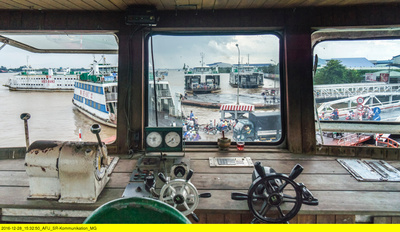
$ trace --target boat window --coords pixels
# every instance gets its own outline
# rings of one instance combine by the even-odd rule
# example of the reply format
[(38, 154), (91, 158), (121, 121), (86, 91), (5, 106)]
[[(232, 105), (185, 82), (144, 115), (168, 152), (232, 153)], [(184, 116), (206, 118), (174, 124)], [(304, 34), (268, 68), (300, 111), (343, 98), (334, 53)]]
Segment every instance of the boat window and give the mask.
[(2, 32), (0, 35), (0, 42), (5, 41), (13, 46), (33, 52), (42, 53), (61, 53), (66, 52), (85, 53), (116, 54), (118, 51), (118, 44), (115, 36), (113, 33), (105, 34), (84, 34), (64, 33), (42, 34), (10, 33)]
[[(103, 65), (107, 63), (113, 64), (114, 70), (117, 71), (118, 57), (118, 44), (113, 33), (106, 33), (98, 35), (90, 34), (77, 35), (76, 32), (68, 33), (44, 34), (45, 32), (0, 32), (0, 97), (7, 100), (1, 104), (6, 110), (0, 118), (0, 127), (2, 131), (0, 135), (0, 147), (22, 147), (26, 145), (25, 140), (24, 121), (19, 118), (22, 113), (28, 113), (32, 116), (28, 121), (30, 143), (40, 140), (76, 141), (80, 139), (80, 132), (82, 141), (97, 141), (96, 137), (90, 130), (91, 125), (99, 122), (92, 119), (82, 113), (74, 103), (82, 105), (91, 114), (100, 114), (97, 112), (103, 112), (101, 104), (105, 105), (105, 101), (94, 91), (93, 82), (88, 86), (89, 81), (78, 81), (81, 74), (88, 74), (95, 63)], [(100, 136), (103, 140), (115, 136), (117, 128), (100, 124), (102, 128)], [(95, 100), (98, 108), (90, 108), (89, 104), (93, 106)], [(14, 88), (22, 91), (9, 91)], [(100, 82), (95, 84), (100, 86)], [(118, 100), (115, 95), (114, 100)]]
[[(281, 82), (279, 65), (280, 55), (280, 40), (278, 36), (270, 34), (234, 35), (153, 35), (153, 51), (154, 65), (149, 57), (148, 92), (148, 126), (181, 126), (187, 142), (215, 142), (222, 137), (222, 132), (233, 142), (240, 140), (256, 144), (275, 144), (280, 143), (283, 137), (281, 119)], [(149, 39), (149, 56), (151, 56), (151, 43)], [(252, 128), (251, 132), (243, 130), (246, 128)], [(238, 72), (240, 68), (240, 78)]]
[(379, 31), (379, 37), (376, 30), (368, 30), (324, 31), (313, 34), (314, 38), (331, 38), (328, 40), (319, 42), (314, 47), (314, 89), (316, 132), (316, 140), (318, 145), (349, 146), (372, 146), (399, 147), (400, 135), (394, 128), (400, 126), (400, 39), (393, 38), (393, 34), (398, 34), (399, 29), (387, 33), (383, 30)]

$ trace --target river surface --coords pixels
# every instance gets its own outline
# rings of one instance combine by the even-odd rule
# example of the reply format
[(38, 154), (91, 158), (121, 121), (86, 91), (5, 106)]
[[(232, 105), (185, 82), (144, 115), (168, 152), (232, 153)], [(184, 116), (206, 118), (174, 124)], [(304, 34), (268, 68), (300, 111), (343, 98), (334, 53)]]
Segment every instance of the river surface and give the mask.
[[(96, 122), (88, 118), (79, 112), (72, 103), (73, 92), (53, 92), (23, 91), (10, 91), (7, 87), (3, 86), (7, 81), (9, 77), (12, 77), (16, 73), (0, 73), (0, 96), (1, 100), (0, 133), (0, 147), (18, 147), (25, 146), (24, 122), (20, 118), (21, 113), (28, 113), (32, 116), (28, 121), (30, 143), (41, 140), (79, 141), (79, 131), (81, 131), (82, 141), (97, 141), (95, 136), (90, 131), (90, 126)], [(186, 116), (192, 111), (199, 120), (199, 124), (205, 124), (212, 120), (218, 120), (220, 117), (219, 109), (213, 109), (190, 106), (183, 106), (183, 110)], [(182, 71), (172, 70), (168, 70), (168, 76), (165, 77), (170, 83), (172, 94), (179, 93), (184, 93), (184, 80)], [(229, 86), (229, 74), (221, 74), (221, 93), (236, 95), (237, 89)], [(116, 134), (116, 129), (102, 125), (102, 130), (100, 134), (101, 139), (106, 139)], [(240, 94), (253, 94), (260, 99), (262, 88), (256, 89), (240, 89)], [(268, 79), (264, 79), (264, 88), (271, 88), (278, 87), (279, 83)], [(209, 136), (203, 136), (203, 140), (210, 140)]]

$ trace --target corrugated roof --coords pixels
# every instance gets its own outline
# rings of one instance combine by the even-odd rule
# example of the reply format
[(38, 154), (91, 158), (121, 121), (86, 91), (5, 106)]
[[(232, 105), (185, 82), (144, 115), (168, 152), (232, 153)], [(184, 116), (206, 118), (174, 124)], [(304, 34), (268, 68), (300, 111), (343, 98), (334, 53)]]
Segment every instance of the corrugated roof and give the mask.
[(321, 66), (325, 66), (329, 60), (337, 60), (341, 61), (341, 64), (346, 67), (349, 68), (354, 68), (369, 67), (373, 67), (375, 66), (372, 62), (365, 58), (338, 58), (324, 59), (318, 58), (318, 65)]

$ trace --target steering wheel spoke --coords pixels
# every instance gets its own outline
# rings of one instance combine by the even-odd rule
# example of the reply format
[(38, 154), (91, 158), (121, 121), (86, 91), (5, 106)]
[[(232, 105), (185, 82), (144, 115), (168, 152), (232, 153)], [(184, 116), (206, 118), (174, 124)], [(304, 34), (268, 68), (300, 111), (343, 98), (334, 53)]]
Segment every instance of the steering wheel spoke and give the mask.
[(267, 213), (272, 207), (273, 206), (267, 203), (269, 202), (265, 201), (264, 202), (262, 206), (260, 211), (260, 215), (261, 215), (265, 216)]
[(276, 206), (276, 208), (277, 208), (279, 213), (282, 218), (286, 216), (285, 215), (282, 210), (280, 206)]
[(171, 195), (166, 197), (165, 196), (164, 201), (170, 203), (168, 202), (173, 202), (172, 196), (173, 197), (172, 195)]

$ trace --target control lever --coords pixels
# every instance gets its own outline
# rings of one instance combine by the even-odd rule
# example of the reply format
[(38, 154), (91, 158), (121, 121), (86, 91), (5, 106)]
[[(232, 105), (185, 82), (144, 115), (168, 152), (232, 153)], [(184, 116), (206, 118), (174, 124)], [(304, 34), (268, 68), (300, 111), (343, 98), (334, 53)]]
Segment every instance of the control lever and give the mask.
[(186, 182), (188, 182), (191, 178), (192, 177), (194, 172), (193, 171), (191, 168), (188, 172), (187, 176), (186, 177)]
[(266, 175), (264, 167), (262, 166), (260, 162), (256, 162), (254, 166), (255, 168), (255, 169), (261, 178), (264, 178)]
[[(292, 169), (289, 175), (289, 178), (292, 180), (296, 179), (302, 172), (304, 169), (300, 164), (296, 164)], [(287, 185), (287, 183), (285, 183), (279, 187), (279, 191), (282, 191)]]
[(211, 197), (211, 193), (202, 193), (198, 195), (200, 196), (198, 197), (203, 198), (210, 198)]
[(101, 128), (99, 124), (93, 124), (90, 129), (92, 133), (96, 135), (98, 142), (98, 143), (102, 157), (102, 164), (107, 165), (109, 165), (107, 156), (104, 151), (103, 148), (103, 142), (101, 141), (99, 133), (101, 132)]
[(158, 176), (161, 181), (165, 183), (167, 183), (167, 181), (164, 174), (160, 172), (159, 174), (158, 172)]
[(28, 113), (22, 113), (20, 116), (21, 120), (25, 121), (24, 122), (25, 133), (26, 147), (26, 151), (28, 151), (29, 143), (30, 145), (29, 141), (29, 137), (28, 122), (26, 122), (30, 119), (31, 115)]
[(314, 197), (310, 190), (302, 183), (298, 183), (298, 184), (302, 190), (303, 199), (303, 203), (309, 205), (318, 205), (319, 203), (318, 199)]
[(297, 178), (302, 172), (304, 169), (300, 164), (296, 164), (293, 168), (290, 174), (289, 173), (289, 178), (293, 180)]
[(90, 129), (92, 133), (96, 135), (100, 148), (101, 146), (102, 148), (103, 144), (100, 138), (99, 133), (101, 132), (101, 128), (99, 124), (93, 124)]

